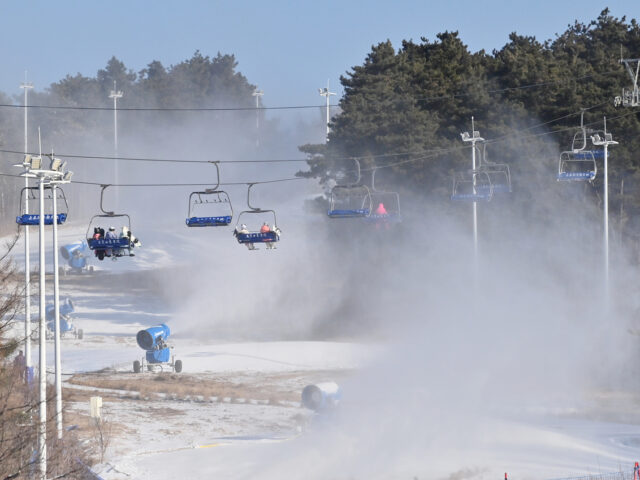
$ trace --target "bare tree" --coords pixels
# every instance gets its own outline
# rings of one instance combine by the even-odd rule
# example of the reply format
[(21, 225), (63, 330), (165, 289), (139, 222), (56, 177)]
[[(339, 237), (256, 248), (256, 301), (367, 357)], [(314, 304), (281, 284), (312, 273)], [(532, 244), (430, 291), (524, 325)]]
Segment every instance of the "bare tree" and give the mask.
[[(30, 384), (25, 374), (24, 362), (14, 356), (23, 338), (11, 337), (11, 329), (16, 320), (16, 315), (23, 303), (23, 283), (10, 254), (18, 239), (18, 233), (0, 248), (0, 480), (32, 478), (37, 469), (37, 419), (38, 403), (34, 385)], [(58, 440), (55, 435), (51, 435), (47, 445), (48, 457), (48, 465), (47, 478), (67, 478), (74, 479), (93, 478), (86, 465), (87, 452), (82, 449), (76, 436), (70, 431), (63, 440)], [(47, 420), (47, 431), (55, 431), (55, 412)], [(47, 394), (48, 401), (53, 399), (55, 389), (49, 388)]]

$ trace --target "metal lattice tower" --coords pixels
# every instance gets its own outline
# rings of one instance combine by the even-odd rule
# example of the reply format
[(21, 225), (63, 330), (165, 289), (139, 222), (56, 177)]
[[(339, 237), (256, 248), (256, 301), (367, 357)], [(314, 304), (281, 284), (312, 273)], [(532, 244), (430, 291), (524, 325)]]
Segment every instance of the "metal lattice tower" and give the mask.
[[(640, 70), (640, 59), (620, 59), (620, 63), (624, 64), (628, 73), (631, 78), (632, 84), (633, 85), (631, 89), (622, 88), (622, 96), (616, 96), (614, 102), (616, 107), (617, 106), (621, 105), (625, 107), (636, 107), (640, 106), (640, 89), (638, 85)], [(633, 70), (635, 65), (635, 71)]]

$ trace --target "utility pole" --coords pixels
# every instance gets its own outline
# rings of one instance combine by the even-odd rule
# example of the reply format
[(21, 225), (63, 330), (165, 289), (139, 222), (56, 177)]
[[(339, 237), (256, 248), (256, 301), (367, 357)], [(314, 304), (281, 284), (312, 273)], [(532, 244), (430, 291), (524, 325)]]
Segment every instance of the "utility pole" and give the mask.
[[(25, 322), (24, 326), (25, 344), (24, 350), (25, 358), (25, 370), (26, 380), (28, 381), (32, 378), (33, 370), (31, 356), (31, 310), (30, 287), (30, 244), (29, 225), (24, 225), (25, 238)], [(27, 82), (27, 73), (25, 70), (25, 82), (20, 84), (20, 88), (24, 90), (24, 151), (25, 157), (28, 153), (28, 91), (34, 88), (32, 83)], [(29, 214), (29, 209), (28, 200), (29, 194), (29, 190), (25, 190), (24, 214)], [(25, 188), (29, 188), (29, 178), (25, 176)]]
[(329, 78), (327, 82), (327, 87), (318, 89), (320, 95), (326, 97), (326, 140), (328, 143), (330, 130), (329, 126), (330, 120), (330, 96), (337, 94), (333, 92), (330, 92), (329, 87)]
[(592, 144), (599, 146), (603, 146), (604, 152), (604, 207), (603, 231), (604, 267), (605, 295), (605, 310), (608, 314), (610, 302), (609, 262), (609, 230), (608, 207), (608, 145), (617, 145), (618, 141), (613, 141), (611, 133), (607, 133), (606, 128), (606, 117), (604, 117), (604, 127), (603, 138), (597, 133), (591, 136)]
[(252, 94), (256, 99), (256, 145), (258, 148), (259, 144), (259, 132), (260, 102), (260, 98), (264, 95), (263, 91), (256, 88)]
[[(39, 226), (39, 411), (38, 434), (38, 452), (37, 461), (40, 480), (46, 480), (47, 462), (46, 434), (47, 406), (46, 388), (47, 384), (46, 357), (46, 316), (45, 293), (45, 241), (44, 230), (45, 222), (44, 193), (45, 185), (49, 185), (52, 180), (63, 180), (65, 176), (61, 170), (64, 165), (59, 161), (52, 161), (50, 169), (42, 169), (42, 156), (34, 157), (27, 155), (23, 164), (25, 168), (22, 176), (38, 179), (39, 201), (39, 214), (38, 218)], [(57, 222), (57, 216), (52, 218), (52, 222)]]
[(60, 330), (59, 297), (59, 273), (58, 250), (58, 236), (57, 227), (58, 223), (57, 202), (57, 185), (64, 183), (69, 183), (71, 178), (72, 172), (64, 173), (65, 162), (53, 157), (53, 151), (51, 157), (52, 161), (51, 170), (58, 172), (63, 172), (63, 176), (59, 178), (52, 178), (49, 182), (52, 194), (53, 214), (53, 256), (54, 278), (54, 332), (55, 366), (56, 414), (57, 439), (62, 439), (62, 407), (61, 374), (61, 353)]
[[(123, 97), (123, 92), (117, 90), (116, 86), (116, 82), (114, 79), (114, 89), (110, 93), (109, 98), (113, 98), (114, 122), (114, 175), (115, 179), (114, 183), (117, 185), (118, 183), (119, 175), (118, 166), (119, 168), (118, 153), (118, 139), (117, 116), (117, 100)], [(119, 202), (118, 194), (116, 190), (116, 207)]]
[[(470, 136), (468, 132), (461, 133), (461, 135), (463, 142), (470, 142), (472, 146), (472, 163), (473, 193), (476, 194), (476, 142), (484, 142), (484, 139), (480, 135), (479, 131), (475, 131), (474, 122), (474, 117), (472, 117), (472, 133)], [(478, 270), (478, 240), (477, 217), (477, 203), (475, 200), (472, 204), (473, 212), (473, 230), (474, 252), (474, 260), (476, 275)]]

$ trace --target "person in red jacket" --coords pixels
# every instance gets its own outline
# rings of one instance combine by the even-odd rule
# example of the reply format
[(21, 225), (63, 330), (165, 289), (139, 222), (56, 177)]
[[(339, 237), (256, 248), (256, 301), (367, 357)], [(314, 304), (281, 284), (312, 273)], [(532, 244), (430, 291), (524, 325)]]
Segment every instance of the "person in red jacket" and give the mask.
[(387, 215), (388, 213), (382, 202), (380, 202), (375, 212), (378, 215)]

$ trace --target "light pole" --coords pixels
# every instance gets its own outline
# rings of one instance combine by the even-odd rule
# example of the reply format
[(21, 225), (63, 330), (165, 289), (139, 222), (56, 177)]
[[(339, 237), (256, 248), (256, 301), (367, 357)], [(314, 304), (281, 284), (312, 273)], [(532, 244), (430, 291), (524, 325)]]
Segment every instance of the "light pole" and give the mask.
[(612, 134), (606, 132), (606, 117), (604, 117), (604, 127), (603, 138), (597, 133), (591, 136), (592, 144), (599, 146), (603, 146), (604, 152), (604, 203), (603, 207), (604, 211), (604, 224), (603, 228), (604, 252), (604, 270), (605, 292), (605, 308), (607, 313), (609, 309), (610, 297), (609, 268), (609, 230), (608, 207), (608, 145), (618, 145), (618, 142), (612, 140)]
[[(114, 122), (114, 173), (115, 179), (114, 183), (118, 184), (119, 175), (118, 168), (118, 141), (117, 114), (117, 100), (123, 97), (123, 92), (117, 90), (116, 86), (116, 82), (114, 79), (114, 89), (110, 93), (109, 98), (113, 98)], [(116, 192), (116, 206), (118, 203), (118, 195)]]
[[(25, 344), (25, 370), (26, 380), (29, 381), (32, 376), (33, 370), (31, 356), (31, 310), (30, 287), (30, 244), (29, 225), (24, 225), (25, 239), (25, 322), (24, 326)], [(28, 155), (28, 91), (34, 87), (32, 83), (27, 82), (27, 74), (25, 71), (25, 82), (20, 84), (20, 88), (24, 90), (24, 154)], [(28, 197), (28, 190), (24, 190), (26, 194), (24, 206), (24, 214), (29, 214)], [(25, 188), (29, 188), (29, 179), (25, 176)]]
[[(479, 131), (475, 131), (474, 126), (474, 117), (472, 117), (472, 133), (470, 136), (468, 132), (461, 133), (462, 142), (471, 142), (472, 146), (472, 163), (473, 193), (476, 194), (476, 151), (475, 142), (484, 142), (484, 139), (480, 135)], [(473, 229), (474, 251), (474, 261), (476, 272), (477, 274), (478, 260), (478, 242), (477, 219), (477, 202), (474, 200), (472, 204), (473, 210)]]
[(54, 279), (54, 337), (55, 359), (55, 379), (56, 401), (56, 419), (57, 435), (58, 439), (62, 439), (62, 403), (61, 380), (61, 354), (60, 331), (59, 298), (59, 275), (58, 246), (57, 227), (58, 223), (57, 202), (57, 185), (70, 182), (72, 172), (63, 173), (66, 163), (57, 158), (54, 158), (52, 153), (52, 159), (51, 170), (64, 174), (57, 178), (52, 178), (49, 182), (52, 194), (53, 218), (53, 257)]
[[(63, 180), (63, 174), (60, 170), (62, 162), (52, 162), (50, 169), (42, 169), (42, 158), (26, 155), (24, 164), (27, 170), (21, 175), (38, 179), (39, 201), (39, 328), (39, 412), (38, 435), (38, 453), (39, 479), (46, 480), (47, 462), (46, 433), (46, 388), (47, 382), (46, 359), (46, 317), (45, 294), (45, 243), (44, 230), (45, 220), (44, 197), (44, 186), (54, 180)], [(57, 216), (52, 218), (52, 222), (57, 222)]]
[(252, 94), (256, 99), (256, 146), (259, 146), (259, 115), (260, 113), (259, 108), (260, 98), (264, 95), (263, 91), (256, 88)]
[(330, 140), (329, 139), (329, 135), (330, 129), (329, 130), (330, 116), (330, 96), (337, 94), (329, 91), (329, 79), (327, 82), (327, 87), (318, 89), (320, 95), (326, 97), (326, 141)]

